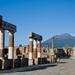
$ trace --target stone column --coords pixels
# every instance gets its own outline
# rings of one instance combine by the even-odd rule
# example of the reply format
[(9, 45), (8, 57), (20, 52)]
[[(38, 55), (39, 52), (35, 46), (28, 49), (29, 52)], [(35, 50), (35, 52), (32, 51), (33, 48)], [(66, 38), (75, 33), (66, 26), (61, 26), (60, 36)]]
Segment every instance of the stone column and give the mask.
[(9, 46), (8, 55), (8, 59), (13, 59), (14, 53), (14, 33), (10, 32), (9, 33)]
[(54, 36), (52, 39), (52, 49), (54, 49)]
[(52, 48), (50, 52), (50, 61), (51, 63), (55, 63), (56, 59), (55, 61), (56, 58), (55, 57), (54, 46), (54, 36), (52, 39)]
[(29, 45), (27, 45), (25, 49), (23, 50), (25, 50), (24, 53), (27, 54), (28, 54), (29, 50)]
[(37, 65), (38, 64), (37, 57), (37, 42), (38, 41), (34, 40), (33, 45), (33, 54), (34, 64)]
[(38, 40), (37, 43), (37, 58), (40, 58), (41, 56), (41, 41)]
[(4, 30), (2, 29), (0, 29), (0, 58), (4, 57), (3, 56), (3, 52), (4, 46)]
[(37, 42), (38, 41), (34, 40), (33, 45), (33, 59), (37, 58)]
[(29, 53), (28, 60), (29, 58), (28, 65), (33, 65), (33, 39), (31, 38), (29, 38)]

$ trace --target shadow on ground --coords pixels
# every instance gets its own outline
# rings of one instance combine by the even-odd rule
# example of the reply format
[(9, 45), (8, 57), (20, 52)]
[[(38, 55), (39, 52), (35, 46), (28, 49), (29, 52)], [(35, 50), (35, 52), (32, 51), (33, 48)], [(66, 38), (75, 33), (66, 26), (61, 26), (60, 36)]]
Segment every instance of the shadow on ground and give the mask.
[(57, 63), (53, 64), (48, 64), (38, 65), (26, 67), (18, 68), (7, 70), (2, 70), (1, 69), (0, 74), (4, 73), (8, 73), (21, 72), (25, 72), (32, 71), (41, 70), (45, 69), (49, 67), (53, 67), (57, 66)]

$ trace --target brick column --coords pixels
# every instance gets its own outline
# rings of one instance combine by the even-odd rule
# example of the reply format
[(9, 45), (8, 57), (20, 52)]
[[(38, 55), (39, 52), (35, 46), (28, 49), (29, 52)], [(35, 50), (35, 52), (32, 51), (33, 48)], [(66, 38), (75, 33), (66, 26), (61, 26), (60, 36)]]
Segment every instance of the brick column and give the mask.
[(29, 44), (28, 46), (27, 44), (25, 53), (28, 54), (29, 50)]
[(37, 42), (38, 41), (34, 40), (33, 45), (33, 59), (37, 58)]
[(33, 65), (33, 39), (31, 38), (29, 38), (29, 53), (28, 60), (29, 58), (28, 65)]
[(14, 47), (14, 33), (10, 32), (9, 33), (9, 46), (8, 55), (8, 59), (13, 59)]
[(3, 52), (4, 46), (4, 36), (5, 38), (4, 34), (4, 30), (2, 29), (0, 29), (0, 58), (4, 57), (3, 56)]
[(37, 65), (38, 64), (37, 57), (37, 40), (34, 40), (33, 49), (33, 54), (34, 64)]
[(37, 58), (40, 58), (41, 56), (41, 41), (38, 40), (37, 43)]

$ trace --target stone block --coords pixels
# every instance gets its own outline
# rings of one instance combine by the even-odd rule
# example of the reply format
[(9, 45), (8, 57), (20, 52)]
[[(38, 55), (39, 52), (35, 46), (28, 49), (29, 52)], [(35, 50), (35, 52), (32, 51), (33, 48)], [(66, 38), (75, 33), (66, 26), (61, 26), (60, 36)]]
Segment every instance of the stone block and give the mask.
[(2, 68), (2, 60), (0, 60), (0, 71)]
[(16, 68), (21, 67), (21, 59), (14, 59), (14, 68)]
[(5, 59), (4, 62), (4, 69), (9, 69), (13, 68), (13, 59)]
[(28, 66), (28, 58), (23, 58), (21, 61), (21, 66), (23, 66), (21, 67)]

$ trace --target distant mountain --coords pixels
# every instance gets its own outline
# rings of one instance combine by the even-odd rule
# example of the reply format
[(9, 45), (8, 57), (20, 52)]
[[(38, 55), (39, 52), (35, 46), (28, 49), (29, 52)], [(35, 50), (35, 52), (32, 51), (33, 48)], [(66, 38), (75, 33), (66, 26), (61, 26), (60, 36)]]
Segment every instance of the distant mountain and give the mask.
[[(54, 37), (54, 43), (55, 47), (60, 48), (67, 46), (75, 46), (75, 36), (73, 36), (67, 33), (64, 34), (52, 36)], [(44, 47), (47, 47), (47, 44), (50, 48), (52, 45), (52, 38), (51, 38), (47, 40), (42, 43), (43, 48)]]

